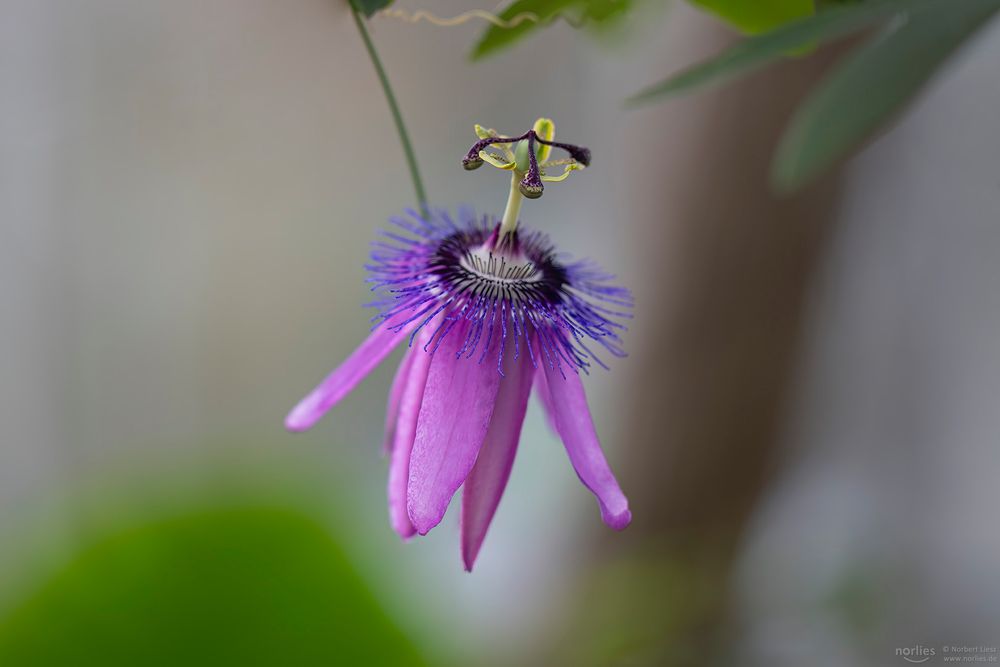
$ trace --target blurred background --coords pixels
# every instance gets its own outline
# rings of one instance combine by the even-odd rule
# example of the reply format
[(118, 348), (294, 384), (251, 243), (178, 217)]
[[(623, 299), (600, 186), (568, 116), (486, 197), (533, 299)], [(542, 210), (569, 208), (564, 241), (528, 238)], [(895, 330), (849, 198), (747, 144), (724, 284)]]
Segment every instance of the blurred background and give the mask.
[[(622, 101), (643, 85), (729, 45), (736, 36), (719, 22), (684, 5), (642, 6), (611, 33), (595, 36), (560, 24), (491, 59), (470, 64), (466, 56), (482, 25), (445, 28), (375, 17), (370, 26), (403, 107), (433, 203), (500, 213), (508, 182), (493, 172), (466, 173), (458, 166), (478, 122), (513, 134), (541, 115), (556, 118), (559, 138), (591, 147), (595, 164), (523, 209), (525, 224), (546, 230), (566, 252), (595, 258), (635, 291), (638, 303), (625, 359), (585, 383), (607, 454), (632, 505), (634, 524), (621, 535), (607, 530), (535, 404), (531, 406), (513, 476), (473, 575), (460, 567), (456, 510), (432, 534), (403, 545), (388, 526), (380, 445), (385, 399), (394, 364), (386, 363), (310, 433), (292, 436), (281, 429), (285, 412), (363, 339), (368, 329), (364, 264), (373, 233), (414, 199), (386, 104), (346, 5), (332, 0), (175, 2), (3, 0), (0, 45), (0, 665), (161, 664), (897, 665), (900, 646), (1000, 645), (999, 533), (996, 528), (1000, 377), (1000, 135), (996, 131), (1000, 26), (993, 25), (954, 60), (899, 124), (848, 165), (791, 198), (770, 196), (765, 177), (771, 151), (788, 113), (837, 53), (835, 46), (704, 94), (628, 112)], [(413, 7), (454, 15), (454, 3), (429, 0)]]

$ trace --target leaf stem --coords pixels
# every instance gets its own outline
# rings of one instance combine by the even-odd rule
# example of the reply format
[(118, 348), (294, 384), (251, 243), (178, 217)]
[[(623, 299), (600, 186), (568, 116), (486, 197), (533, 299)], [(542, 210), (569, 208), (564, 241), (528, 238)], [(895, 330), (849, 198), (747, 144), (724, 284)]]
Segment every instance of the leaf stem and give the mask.
[(420, 211), (425, 217), (429, 214), (427, 198), (413, 148), (400, 110), (383, 65), (362, 18), (353, 0), (349, 3), (356, 24), (384, 92), (400, 141), (407, 163)]

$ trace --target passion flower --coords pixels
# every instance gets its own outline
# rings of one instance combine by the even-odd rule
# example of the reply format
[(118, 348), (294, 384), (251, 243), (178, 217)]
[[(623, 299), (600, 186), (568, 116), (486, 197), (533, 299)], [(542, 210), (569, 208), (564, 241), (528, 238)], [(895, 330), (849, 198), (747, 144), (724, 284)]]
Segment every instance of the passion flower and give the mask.
[[(544, 182), (561, 181), (571, 172), (589, 166), (591, 152), (583, 147), (553, 142), (553, 122), (541, 118), (530, 131), (514, 138), (477, 126), (479, 139), (462, 162), (468, 170), (486, 163), (512, 172), (510, 197), (502, 219), (465, 210), (453, 216), (443, 210), (392, 218), (394, 228), (373, 244), (369, 270), (379, 309), (370, 337), (290, 412), (285, 424), (290, 431), (308, 430), (405, 340), (408, 347), (391, 386), (386, 419), (385, 447), (391, 454), (388, 490), (390, 523), (402, 538), (425, 534), (441, 521), (454, 494), (462, 486), (461, 546), (465, 568), (471, 570), (511, 472), (529, 396), (534, 387), (582, 482), (596, 496), (604, 522), (619, 531), (632, 519), (627, 501), (607, 463), (594, 428), (581, 378), (595, 363), (605, 367), (596, 349), (621, 357), (621, 320), (631, 318), (632, 295), (590, 261), (570, 261), (557, 252), (544, 233), (519, 228), (518, 217), (522, 198), (542, 195)], [(569, 157), (550, 161), (551, 148), (563, 149)], [(559, 176), (548, 173), (556, 166), (564, 166)]]

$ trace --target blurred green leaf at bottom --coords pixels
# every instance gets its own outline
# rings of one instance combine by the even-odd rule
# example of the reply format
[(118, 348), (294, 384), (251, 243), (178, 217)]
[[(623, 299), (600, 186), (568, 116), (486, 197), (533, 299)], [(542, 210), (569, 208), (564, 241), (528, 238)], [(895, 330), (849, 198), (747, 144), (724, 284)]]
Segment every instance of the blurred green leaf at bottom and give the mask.
[(0, 617), (0, 664), (9, 667), (57, 666), (62, 667), (250, 666), (423, 665), (424, 660), (380, 608), (325, 526), (298, 509), (247, 504), (196, 509), (161, 519), (137, 523), (108, 532), (70, 556), (61, 569)]

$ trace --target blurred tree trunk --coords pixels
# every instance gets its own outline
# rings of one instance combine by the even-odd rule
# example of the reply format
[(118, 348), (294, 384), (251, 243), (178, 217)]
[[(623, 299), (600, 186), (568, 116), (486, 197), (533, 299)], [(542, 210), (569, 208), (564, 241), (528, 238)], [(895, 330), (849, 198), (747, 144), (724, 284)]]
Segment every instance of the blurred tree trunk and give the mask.
[[(799, 347), (803, 305), (832, 218), (838, 187), (831, 176), (790, 198), (771, 195), (767, 181), (770, 157), (791, 111), (833, 59), (829, 51), (770, 69), (714, 91), (662, 103), (637, 113), (629, 130), (635, 172), (629, 228), (641, 267), (636, 323), (630, 340), (636, 374), (625, 433), (620, 433), (619, 479), (631, 499), (634, 523), (623, 535), (604, 533), (585, 557), (580, 597), (570, 600), (566, 627), (554, 637), (540, 664), (606, 665), (707, 665), (719, 659), (731, 569), (742, 534), (773, 474), (782, 421), (782, 410)], [(723, 44), (731, 39), (720, 25), (688, 14), (676, 14), (670, 30), (690, 42)], [(662, 66), (665, 73), (679, 66), (676, 62)]]

